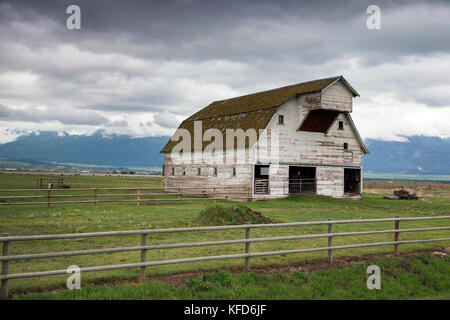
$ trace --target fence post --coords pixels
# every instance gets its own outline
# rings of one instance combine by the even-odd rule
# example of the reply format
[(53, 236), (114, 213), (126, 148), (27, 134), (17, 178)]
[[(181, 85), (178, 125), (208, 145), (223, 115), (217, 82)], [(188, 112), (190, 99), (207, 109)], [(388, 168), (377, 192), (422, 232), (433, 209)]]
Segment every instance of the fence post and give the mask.
[(97, 188), (95, 188), (94, 191), (94, 204), (96, 208), (97, 205)]
[(137, 192), (137, 201), (136, 205), (139, 206), (140, 204), (140, 189), (137, 189), (136, 194)]
[(216, 204), (216, 198), (215, 200), (216, 196), (216, 188), (213, 188), (213, 194), (214, 204)]
[[(144, 266), (145, 267), (140, 267), (140, 274), (139, 279), (140, 281), (144, 281), (146, 276), (146, 267)], [(142, 263), (146, 262), (147, 258), (147, 249), (141, 249), (141, 263)], [(141, 236), (141, 246), (146, 246), (147, 244), (147, 234), (145, 233), (144, 232)], [(143, 230), (147, 229), (144, 226)]]
[[(332, 250), (333, 249), (329, 249), (328, 252), (328, 260), (329, 264), (331, 264), (333, 263)], [(328, 232), (329, 234), (333, 233), (333, 224), (329, 223), (331, 224), (328, 224)], [(328, 247), (332, 247), (333, 244), (332, 243), (333, 236), (329, 236), (328, 239)], [(331, 220), (330, 218), (329, 220)]]
[(178, 189), (178, 203), (180, 203), (181, 195), (181, 191), (179, 187)]
[[(245, 260), (245, 270), (246, 272), (250, 272), (250, 257), (246, 257)], [(246, 254), (250, 254), (250, 242), (246, 242), (245, 245), (245, 252)], [(251, 237), (251, 228), (249, 227), (250, 228), (246, 228), (246, 239), (250, 239)]]
[(50, 207), (51, 193), (50, 189), (48, 189), (48, 193), (47, 197), (48, 201), (48, 209)]
[[(1, 294), (0, 298), (3, 299), (7, 299), (8, 297), (8, 279), (5, 279), (1, 281)], [(3, 243), (3, 247), (2, 256), (8, 256), (10, 253), (10, 242), (8, 241), (4, 241)], [(9, 271), (9, 260), (8, 262), (7, 260), (2, 262), (2, 274), (3, 276), (7, 276)], [(11, 235), (8, 233), (4, 233), (3, 236), (7, 237)]]
[[(397, 243), (394, 246), (394, 252), (396, 256), (399, 256), (399, 244)], [(395, 232), (394, 241), (398, 243), (400, 234), (399, 232)], [(399, 220), (395, 220), (395, 230), (398, 230), (399, 228)], [(394, 217), (397, 218), (399, 218), (399, 216)]]

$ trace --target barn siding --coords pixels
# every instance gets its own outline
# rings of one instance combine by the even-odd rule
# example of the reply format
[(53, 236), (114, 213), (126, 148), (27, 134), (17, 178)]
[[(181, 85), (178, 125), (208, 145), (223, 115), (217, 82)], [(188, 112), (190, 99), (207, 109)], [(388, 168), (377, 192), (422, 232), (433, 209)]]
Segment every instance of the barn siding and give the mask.
[[(362, 168), (362, 162), (363, 152), (354, 131), (344, 113), (339, 114), (327, 133), (297, 131), (301, 123), (311, 109), (315, 109), (318, 102), (324, 100), (317, 98), (317, 94), (310, 94), (290, 99), (277, 110), (258, 142), (257, 147), (265, 150), (267, 146), (258, 146), (269, 135), (278, 135), (279, 153), (268, 157), (255, 157), (260, 164), (271, 164), (270, 189), (270, 196), (258, 195), (254, 198), (268, 198), (285, 196), (289, 172), (289, 165), (306, 166), (316, 167), (317, 194), (338, 197), (344, 197), (344, 167), (353, 168)], [(284, 115), (284, 125), (278, 124), (278, 115)], [(339, 130), (339, 121), (343, 121), (344, 130)], [(348, 149), (344, 151), (344, 143), (348, 143)], [(278, 170), (272, 170), (276, 163)]]
[[(352, 111), (352, 92), (339, 81), (320, 92), (305, 94), (292, 98), (281, 105), (275, 113), (255, 146), (249, 151), (249, 160), (245, 163), (237, 163), (229, 158), (219, 163), (207, 156), (200, 162), (187, 165), (174, 164), (169, 154), (165, 154), (164, 179), (165, 187), (203, 187), (207, 188), (233, 186), (248, 186), (253, 190), (255, 164), (270, 164), (269, 195), (253, 195), (254, 199), (277, 198), (287, 196), (287, 184), (289, 173), (289, 166), (309, 166), (316, 167), (317, 194), (335, 197), (344, 197), (344, 168), (362, 168), (363, 151), (357, 136), (344, 113), (340, 113), (329, 129), (327, 133), (296, 131), (310, 110), (321, 108), (350, 112)], [(284, 124), (278, 124), (278, 115), (284, 115)], [(237, 177), (232, 177), (232, 166), (237, 167)], [(218, 177), (213, 176), (214, 166), (218, 166)], [(343, 122), (345, 130), (339, 130), (338, 125), (339, 121)], [(201, 176), (197, 176), (197, 167), (203, 168)], [(171, 175), (171, 167), (175, 167), (175, 176)], [(186, 167), (186, 176), (182, 175), (182, 167)], [(348, 149), (344, 151), (344, 143), (348, 143)]]
[(316, 189), (318, 195), (322, 195), (336, 197), (344, 197), (344, 168), (328, 167), (319, 167), (316, 169), (317, 185)]
[[(173, 163), (170, 154), (165, 154), (165, 161), (164, 185), (167, 190), (171, 188), (181, 188), (185, 187), (194, 188), (207, 188), (236, 186), (239, 187), (248, 187), (252, 185), (253, 171), (253, 166), (250, 164), (227, 164), (199, 163), (185, 164)], [(232, 176), (232, 168), (236, 166), (236, 176)], [(217, 174), (217, 178), (214, 174), (214, 167), (218, 167)], [(175, 175), (171, 175), (171, 167), (175, 168)], [(201, 168), (201, 175), (197, 176), (197, 168)], [(186, 171), (186, 175), (181, 175), (184, 167)]]
[(352, 112), (352, 104), (353, 96), (351, 92), (341, 81), (337, 81), (322, 91), (321, 100), (321, 108), (325, 109), (342, 111), (347, 112)]
[[(313, 132), (297, 131), (297, 129), (306, 115), (308, 110), (302, 104), (305, 99), (301, 98), (294, 98), (282, 105), (277, 111), (258, 142), (258, 147), (264, 151), (266, 146), (261, 146), (261, 141), (268, 139), (267, 134), (278, 135), (279, 153), (273, 155), (269, 157), (259, 157), (256, 159), (263, 163), (306, 163), (318, 165), (336, 165), (361, 167), (363, 152), (356, 136), (351, 127), (345, 114), (339, 114), (336, 120), (331, 126), (327, 134)], [(284, 115), (284, 124), (279, 126), (278, 122), (278, 115)], [(343, 121), (344, 126), (344, 130), (338, 130), (338, 121)], [(348, 149), (344, 151), (344, 143), (348, 143)]]

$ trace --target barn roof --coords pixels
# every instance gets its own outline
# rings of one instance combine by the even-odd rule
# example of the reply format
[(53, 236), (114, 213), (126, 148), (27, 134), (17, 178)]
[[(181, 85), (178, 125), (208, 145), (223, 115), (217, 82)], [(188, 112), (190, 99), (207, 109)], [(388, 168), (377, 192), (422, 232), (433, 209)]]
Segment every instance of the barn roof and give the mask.
[[(280, 105), (297, 95), (309, 93), (318, 92), (326, 88), (338, 80), (342, 80), (355, 97), (359, 94), (348, 84), (342, 76), (336, 76), (292, 85), (242, 96), (213, 102), (209, 105), (191, 116), (182, 122), (178, 129), (184, 129), (188, 130), (193, 138), (193, 133), (194, 121), (202, 120), (202, 126), (203, 132), (211, 128), (219, 129), (225, 138), (225, 129), (241, 129), (246, 130), (253, 127), (258, 134), (260, 129), (265, 129)], [(165, 147), (160, 151), (168, 154), (179, 141), (169, 141)], [(204, 142), (203, 148), (210, 142)]]

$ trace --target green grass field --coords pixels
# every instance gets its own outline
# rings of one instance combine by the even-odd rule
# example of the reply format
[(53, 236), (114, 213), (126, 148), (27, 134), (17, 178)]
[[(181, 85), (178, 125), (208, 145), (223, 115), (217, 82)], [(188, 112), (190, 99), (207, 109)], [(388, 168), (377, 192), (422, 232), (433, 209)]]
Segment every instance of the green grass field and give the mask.
[(248, 273), (232, 274), (222, 271), (187, 280), (184, 284), (178, 286), (152, 281), (142, 284), (136, 284), (117, 286), (87, 286), (79, 290), (70, 291), (66, 290), (55, 293), (41, 293), (16, 296), (16, 299), (53, 299), (64, 300), (87, 299), (91, 300), (130, 299), (138, 300), (145, 299), (199, 299), (203, 300), (244, 299), (248, 300), (261, 299), (331, 299), (335, 300), (352, 299), (450, 299), (450, 261), (448, 257), (444, 259), (425, 255), (416, 257), (392, 259), (381, 259), (371, 262), (381, 268), (381, 290), (368, 290), (366, 283), (368, 276), (366, 272), (367, 265), (359, 264), (346, 268), (334, 270), (314, 271), (310, 273), (294, 271), (288, 275), (278, 274), (262, 274)]
[[(199, 212), (213, 203), (206, 199), (159, 205), (145, 205), (137, 206), (130, 203), (106, 203), (95, 206), (91, 204), (55, 205), (48, 208), (44, 205), (34, 206), (0, 206), (0, 232), (15, 235), (48, 234), (121, 230), (132, 230), (145, 228), (167, 228), (196, 226)], [(379, 194), (365, 194), (362, 200), (347, 200), (316, 196), (302, 196), (279, 200), (253, 202), (245, 204), (272, 219), (285, 222), (323, 220), (332, 219), (350, 219), (450, 215), (450, 198), (426, 198), (416, 201), (396, 201), (384, 200)], [(139, 262), (140, 252), (117, 253), (11, 262), (10, 273), (65, 269), (72, 264), (82, 267)], [(17, 254), (129, 246), (140, 244), (140, 237), (135, 236), (43, 241), (17, 242), (11, 244), (11, 254)], [(65, 176), (64, 183), (76, 187), (161, 187), (161, 178), (143, 177), (84, 176)], [(244, 252), (244, 244), (233, 245), (149, 251), (147, 261), (201, 256), (240, 253)], [(237, 239), (245, 237), (245, 230), (150, 235), (147, 244), (156, 244)], [(147, 269), (148, 277), (173, 273), (216, 269), (221, 270), (243, 266), (243, 258), (152, 267)], [(64, 289), (67, 276), (54, 276), (9, 281), (10, 292), (16, 295), (21, 293), (46, 289)], [(325, 238), (251, 244), (253, 252), (317, 247), (328, 245)], [(136, 279), (139, 272), (136, 268), (83, 274), (82, 285), (93, 285), (116, 279)], [(316, 252), (270, 257), (252, 258), (251, 266), (286, 264), (325, 257), (327, 252)], [(252, 237), (264, 237), (327, 232), (327, 226), (311, 226), (252, 230)], [(36, 183), (36, 175), (0, 174), (0, 188), (34, 188)], [(393, 241), (393, 234), (343, 237), (334, 239), (334, 245), (388, 241)], [(393, 223), (335, 225), (334, 232), (393, 229)], [(391, 246), (353, 249), (335, 252), (335, 256), (342, 256), (392, 252), (394, 248)], [(401, 240), (450, 237), (448, 229), (424, 233), (401, 233)], [(400, 228), (448, 226), (448, 219), (433, 221), (402, 222)], [(440, 245), (448, 246), (449, 242), (403, 245), (400, 251), (411, 251)], [(219, 205), (234, 206), (234, 202), (218, 201)]]
[(104, 188), (112, 187), (117, 188), (121, 187), (126, 188), (135, 188), (139, 187), (144, 188), (161, 187), (162, 179), (161, 177), (152, 177), (132, 176), (94, 175), (56, 174), (40, 175), (30, 174), (0, 173), (0, 189), (13, 189), (17, 188), (28, 189), (36, 188), (36, 181), (37, 177), (48, 179), (51, 178), (63, 178), (64, 184), (69, 185), (73, 188)]

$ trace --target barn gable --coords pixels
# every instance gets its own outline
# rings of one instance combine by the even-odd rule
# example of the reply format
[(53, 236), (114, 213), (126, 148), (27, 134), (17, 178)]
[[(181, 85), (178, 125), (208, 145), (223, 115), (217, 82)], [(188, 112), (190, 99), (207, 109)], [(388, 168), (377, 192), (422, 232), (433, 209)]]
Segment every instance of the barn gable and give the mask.
[[(326, 90), (331, 93), (327, 97), (332, 97), (338, 82), (344, 87), (348, 87), (348, 89), (354, 96), (358, 95), (342, 76), (316, 80), (283, 87), (275, 89), (214, 102), (191, 116), (181, 123), (178, 129), (186, 129), (193, 137), (194, 129), (194, 121), (202, 121), (203, 132), (209, 129), (219, 129), (222, 133), (225, 140), (225, 129), (241, 129), (245, 131), (248, 129), (254, 129), (258, 134), (260, 130), (265, 129), (279, 107), (284, 103), (294, 97), (307, 94), (317, 93), (319, 103), (313, 99), (311, 103), (315, 104), (316, 108), (321, 108), (321, 92)], [(160, 151), (163, 153), (170, 153), (173, 147), (177, 145), (178, 141), (169, 141), (165, 147)], [(203, 149), (207, 146), (209, 142), (203, 142)], [(226, 140), (222, 144), (226, 147)], [(192, 141), (192, 150), (193, 148), (193, 138)]]
[[(185, 158), (179, 159), (187, 147), (184, 142), (176, 154), (172, 154), (172, 150), (180, 141), (170, 141), (161, 151), (164, 155), (164, 183), (166, 188), (178, 188), (186, 184), (192, 187), (205, 188), (245, 186), (252, 199), (265, 199), (283, 197), (293, 194), (308, 193), (338, 197), (349, 197), (362, 198), (362, 156), (368, 152), (350, 116), (353, 98), (359, 94), (340, 76), (317, 80), (220, 101), (216, 101), (191, 116), (181, 123), (178, 129), (183, 129), (191, 134), (191, 153)], [(236, 141), (242, 142), (242, 132), (250, 138), (245, 140), (246, 151), (238, 147), (243, 153), (228, 152), (227, 129), (242, 130)], [(221, 137), (216, 130), (222, 133), (223, 141), (199, 141), (202, 137), (193, 134), (205, 134), (211, 128), (215, 139)], [(221, 143), (226, 152), (215, 154), (216, 148), (220, 148)], [(177, 137), (181, 135), (184, 140), (184, 131), (174, 133)]]
[(353, 132), (354, 136), (356, 140), (359, 144), (364, 154), (368, 154), (370, 153), (366, 147), (353, 121), (349, 112), (342, 112), (333, 110), (319, 109), (309, 111), (301, 122), (297, 130), (298, 131), (311, 132), (322, 133), (327, 134), (332, 126), (338, 118), (339, 114), (344, 114)]

